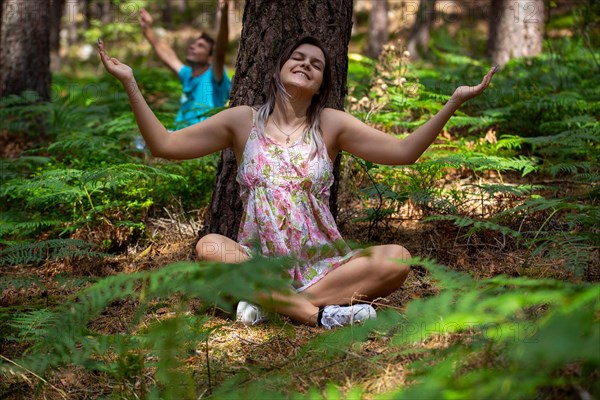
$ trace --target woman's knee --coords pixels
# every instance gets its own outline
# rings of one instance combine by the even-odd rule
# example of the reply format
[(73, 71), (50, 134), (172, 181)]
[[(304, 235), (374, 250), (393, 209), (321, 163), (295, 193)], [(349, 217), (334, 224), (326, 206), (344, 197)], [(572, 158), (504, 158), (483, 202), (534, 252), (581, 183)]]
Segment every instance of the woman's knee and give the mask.
[(215, 234), (207, 234), (199, 239), (196, 245), (196, 254), (199, 260), (204, 261), (218, 261), (220, 258), (221, 249), (222, 245), (222, 239), (221, 235)]
[(247, 260), (249, 256), (242, 246), (228, 237), (217, 234), (207, 234), (201, 238), (196, 245), (196, 251), (198, 259), (202, 261), (210, 261), (232, 263), (239, 263)]
[(387, 245), (383, 245), (380, 250), (378, 260), (383, 273), (388, 277), (394, 279), (400, 279), (403, 281), (407, 276), (410, 270), (410, 266), (405, 262), (411, 258), (411, 255), (407, 249), (402, 246), (395, 244), (391, 244)]

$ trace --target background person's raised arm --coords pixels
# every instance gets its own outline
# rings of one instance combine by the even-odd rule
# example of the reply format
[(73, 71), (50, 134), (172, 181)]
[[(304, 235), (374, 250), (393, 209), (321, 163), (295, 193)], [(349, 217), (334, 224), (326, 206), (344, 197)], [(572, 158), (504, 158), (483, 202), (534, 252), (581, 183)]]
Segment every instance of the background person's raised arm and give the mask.
[(220, 10), (220, 21), (213, 54), (213, 75), (216, 81), (220, 83), (223, 79), (225, 61), (228, 44), (229, 27), (228, 24), (228, 0), (220, 0), (218, 5)]
[(145, 37), (152, 46), (154, 50), (163, 63), (178, 76), (181, 68), (184, 65), (175, 52), (168, 44), (157, 37), (153, 29), (153, 18), (143, 7), (140, 11), (139, 22)]
[(98, 49), (103, 64), (108, 72), (120, 81), (127, 93), (139, 129), (149, 149), (154, 156), (171, 159), (190, 159), (200, 157), (232, 146), (232, 140), (234, 128), (231, 121), (236, 121), (240, 119), (235, 113), (240, 113), (239, 109), (228, 109), (202, 122), (172, 133), (168, 132), (164, 125), (160, 122), (148, 105), (139, 89), (131, 68), (127, 65), (114, 58), (107, 55), (102, 42), (98, 38)]

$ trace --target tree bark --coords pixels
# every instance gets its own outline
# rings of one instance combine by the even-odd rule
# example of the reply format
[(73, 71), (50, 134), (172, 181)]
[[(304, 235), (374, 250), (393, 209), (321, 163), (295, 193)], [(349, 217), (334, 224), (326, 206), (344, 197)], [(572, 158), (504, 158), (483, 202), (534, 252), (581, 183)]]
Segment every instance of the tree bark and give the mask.
[[(352, 0), (346, 0), (280, 0), (276, 2), (269, 0), (248, 0), (245, 5), (240, 45), (230, 98), (232, 106), (245, 105), (259, 105), (264, 102), (272, 69), (281, 51), (301, 37), (307, 35), (317, 37), (329, 51), (332, 64), (332, 90), (328, 106), (341, 110), (347, 93), (346, 82), (348, 63), (347, 51), (350, 38), (352, 22)], [(212, 201), (206, 216), (203, 233), (219, 233), (236, 240), (242, 213), (242, 205), (239, 195), (239, 187), (236, 181), (237, 167), (235, 156), (231, 148), (222, 152)], [(335, 217), (336, 213), (337, 177), (331, 190), (330, 207)], [(335, 163), (335, 175), (339, 177), (339, 155)]]
[(26, 90), (35, 90), (43, 100), (50, 100), (50, 83), (51, 79), (49, 66), (50, 62), (50, 0), (3, 0), (2, 5), (2, 22), (0, 36), (0, 98), (13, 94), (19, 94)]
[(512, 58), (532, 57), (540, 54), (542, 50), (545, 13), (544, 0), (492, 0), (489, 24), (489, 34), (488, 49), (493, 64), (505, 65)]
[(371, 0), (371, 11), (369, 16), (368, 35), (367, 54), (369, 57), (377, 59), (384, 45), (388, 40), (388, 0)]
[(409, 38), (407, 42), (407, 50), (411, 53), (411, 58), (416, 59), (420, 58), (421, 54), (429, 45), (431, 30), (435, 21), (436, 11), (436, 0), (421, 0), (414, 24), (413, 24)]

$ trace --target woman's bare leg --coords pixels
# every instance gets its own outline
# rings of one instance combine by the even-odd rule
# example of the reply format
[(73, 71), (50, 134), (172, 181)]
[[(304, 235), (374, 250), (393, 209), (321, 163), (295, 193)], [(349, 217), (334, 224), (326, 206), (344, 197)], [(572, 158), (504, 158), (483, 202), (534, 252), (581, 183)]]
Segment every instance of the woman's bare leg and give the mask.
[[(262, 295), (263, 300), (260, 305), (265, 307), (275, 312), (288, 316), (293, 319), (309, 325), (316, 325), (318, 311), (318, 307), (314, 305), (304, 296), (292, 292), (288, 294), (271, 292), (269, 295)], [(200, 239), (196, 246), (196, 252), (199, 260), (232, 263), (242, 263), (250, 258), (241, 246), (233, 240), (225, 236), (217, 234), (208, 234)]]
[(381, 245), (368, 248), (359, 255), (329, 273), (319, 281), (300, 294), (283, 295), (278, 293), (272, 293), (273, 300), (280, 302), (287, 302), (286, 306), (269, 307), (275, 311), (298, 321), (311, 325), (316, 325), (319, 306), (349, 304), (358, 301), (369, 301), (386, 296), (402, 286), (410, 271), (410, 267), (402, 262), (411, 258), (410, 253), (404, 247), (397, 245)]
[[(299, 294), (293, 292), (288, 294), (273, 292), (268, 295), (264, 295), (261, 304), (271, 310), (308, 325), (316, 325), (319, 307), (338, 304), (348, 304), (355, 300), (367, 301), (386, 296), (401, 286), (411, 269), (400, 261), (410, 259), (410, 253), (403, 247), (396, 245), (382, 245), (372, 247), (365, 250), (362, 256), (356, 257), (329, 273), (318, 282)], [(246, 261), (250, 258), (238, 243), (224, 236), (216, 234), (209, 234), (200, 239), (196, 247), (196, 251), (199, 259), (205, 261), (213, 261), (235, 263)]]
[(225, 236), (218, 234), (207, 234), (201, 238), (196, 245), (196, 252), (197, 256), (200, 261), (209, 261), (229, 263), (242, 263), (250, 258), (239, 243)]
[(362, 256), (358, 256), (332, 271), (305, 291), (304, 295), (316, 306), (322, 306), (334, 304), (349, 304), (354, 301), (369, 301), (386, 296), (403, 285), (411, 268), (401, 262), (410, 259), (410, 254), (404, 247), (397, 245), (380, 245), (365, 249)]

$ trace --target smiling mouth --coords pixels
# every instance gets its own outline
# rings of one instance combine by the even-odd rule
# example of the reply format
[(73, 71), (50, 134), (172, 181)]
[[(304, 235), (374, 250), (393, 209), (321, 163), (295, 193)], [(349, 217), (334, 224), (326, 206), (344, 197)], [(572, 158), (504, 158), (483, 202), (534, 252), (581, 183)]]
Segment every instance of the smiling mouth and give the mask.
[(304, 76), (307, 80), (310, 80), (309, 76), (305, 73), (301, 71), (297, 71), (293, 73), (296, 74), (300, 74)]

